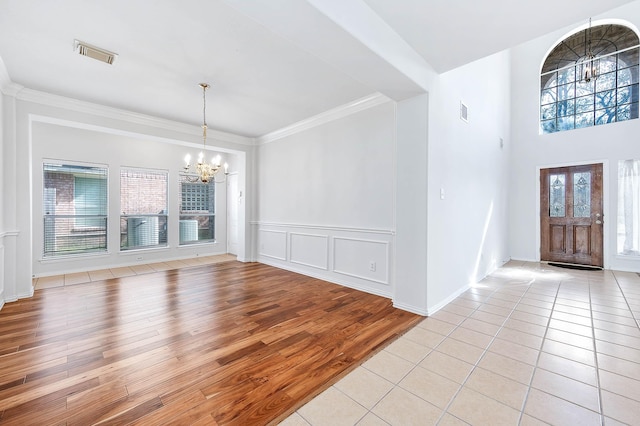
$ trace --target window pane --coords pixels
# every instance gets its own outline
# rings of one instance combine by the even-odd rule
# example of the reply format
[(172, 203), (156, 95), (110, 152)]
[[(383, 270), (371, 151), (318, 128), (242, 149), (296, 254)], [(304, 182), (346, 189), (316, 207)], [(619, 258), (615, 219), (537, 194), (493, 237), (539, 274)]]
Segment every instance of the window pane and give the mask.
[(557, 85), (557, 74), (556, 72), (552, 72), (541, 76), (541, 90), (554, 87)]
[(613, 55), (600, 59), (599, 64), (599, 72), (601, 76), (608, 73), (615, 71), (617, 68), (617, 58), (616, 60), (617, 55)]
[(591, 187), (591, 172), (585, 172), (583, 173), (574, 173), (573, 179), (574, 185), (574, 217), (590, 217), (591, 213), (590, 207)]
[(629, 87), (622, 87), (624, 88), (619, 88), (617, 91), (617, 104), (619, 105), (632, 102), (631, 101), (631, 88)]
[(628, 88), (630, 91), (630, 95), (631, 99), (630, 102), (638, 102), (639, 100), (639, 88), (638, 84), (634, 84), (628, 87)]
[(554, 174), (550, 176), (550, 190), (549, 201), (550, 211), (549, 213), (550, 217), (565, 217), (565, 174)]
[(594, 108), (594, 97), (592, 96), (584, 96), (586, 97), (581, 97), (577, 99), (576, 98), (575, 110), (577, 114), (584, 113), (582, 112), (592, 111)]
[(631, 119), (631, 104), (628, 104), (624, 105), (618, 106), (616, 116), (616, 120), (619, 121), (625, 121)]
[(595, 108), (598, 109), (607, 108), (611, 108), (615, 106), (616, 98), (616, 93), (615, 89), (610, 91), (600, 92), (595, 95)]
[(634, 103), (629, 106), (630, 112), (630, 118), (633, 119), (637, 119), (639, 116), (639, 105), (636, 101), (636, 103)]
[(600, 92), (613, 89), (616, 87), (616, 72), (609, 72), (611, 73), (601, 74), (596, 80), (596, 92)]
[(616, 121), (615, 118), (616, 108), (609, 108), (595, 111), (595, 125), (599, 125), (611, 123)]
[(619, 70), (617, 74), (618, 86), (629, 86), (638, 83), (638, 77), (637, 73), (639, 68), (635, 65), (634, 67), (626, 68)]
[(586, 113), (577, 115), (576, 116), (575, 128), (580, 128), (584, 127), (593, 126), (594, 124), (594, 115), (591, 111), (590, 113)]
[(573, 115), (571, 115), (567, 117), (559, 117), (558, 120), (558, 129), (561, 130), (569, 130), (574, 128), (575, 124), (575, 119)]
[(563, 85), (561, 84), (571, 83), (575, 81), (575, 69), (576, 68), (572, 67), (571, 68), (567, 68), (558, 72), (558, 84)]
[(558, 99), (561, 100), (570, 99), (575, 98), (575, 83), (572, 83), (557, 87), (558, 93)]
[(623, 160), (618, 162), (618, 194), (617, 237), (617, 253), (620, 255), (633, 256), (640, 256), (640, 160)]
[(616, 121), (623, 121), (638, 118), (638, 103), (634, 103), (632, 104), (628, 104), (622, 105), (618, 107), (617, 112)]
[(618, 68), (621, 69), (626, 68), (632, 66), (637, 66), (639, 62), (639, 57), (638, 55), (639, 51), (636, 47), (636, 49), (632, 49), (622, 52), (618, 54)]
[(155, 247), (162, 247), (167, 245), (167, 201), (168, 173), (164, 171), (157, 171), (122, 168), (120, 176), (120, 201), (121, 207), (120, 230), (120, 250), (126, 250)]
[(541, 95), (541, 105), (550, 104), (555, 103), (556, 99), (556, 90), (557, 89), (553, 88), (551, 89), (543, 90), (542, 94)]
[(545, 120), (548, 119), (554, 118), (556, 115), (556, 104), (550, 104), (548, 105), (543, 105), (541, 108), (541, 119)]
[[(567, 100), (558, 102), (557, 107), (557, 114), (559, 117), (570, 116), (568, 115), (573, 116), (575, 113), (574, 102), (575, 102), (572, 98), (571, 100)], [(573, 121), (573, 117), (572, 120), (570, 121)]]
[(108, 175), (106, 167), (81, 166), (64, 164), (44, 163), (43, 167), (44, 247), (44, 257), (102, 252), (107, 251), (107, 245)]
[(179, 227), (180, 245), (211, 242), (215, 241), (215, 183), (211, 182), (204, 184), (200, 182), (188, 182), (183, 175), (180, 185), (181, 198)]
[(542, 133), (552, 133), (556, 131), (556, 126), (555, 119), (551, 120), (541, 121), (541, 127)]
[(581, 81), (577, 83), (576, 84), (576, 96), (578, 97), (591, 94), (595, 92), (594, 91), (595, 83), (593, 79), (589, 82), (587, 82)]

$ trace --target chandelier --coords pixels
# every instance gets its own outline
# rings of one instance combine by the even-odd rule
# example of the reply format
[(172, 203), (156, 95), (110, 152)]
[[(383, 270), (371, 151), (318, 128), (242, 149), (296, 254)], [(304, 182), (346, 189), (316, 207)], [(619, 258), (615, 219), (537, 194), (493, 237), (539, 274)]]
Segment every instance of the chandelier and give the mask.
[(588, 83), (597, 78), (599, 73), (599, 59), (595, 57), (592, 48), (592, 39), (591, 18), (589, 18), (589, 25), (588, 29), (585, 29), (585, 55), (579, 59), (580, 65), (580, 80), (583, 82)]
[[(206, 115), (206, 91), (210, 86), (206, 83), (201, 83), (199, 84), (203, 91), (203, 122), (202, 126), (203, 132), (203, 149), (199, 154), (197, 163), (195, 167), (196, 175), (192, 176), (189, 175), (191, 167), (190, 161), (191, 159), (190, 153), (185, 156), (185, 164), (184, 168), (185, 174), (184, 178), (190, 182), (196, 182), (199, 180), (205, 184), (212, 180), (215, 181), (215, 176), (221, 168), (221, 159), (220, 155), (216, 155), (211, 161), (211, 163), (206, 163), (204, 159), (204, 153), (206, 149), (207, 130)], [(225, 176), (228, 175), (228, 164), (224, 163), (224, 172)]]

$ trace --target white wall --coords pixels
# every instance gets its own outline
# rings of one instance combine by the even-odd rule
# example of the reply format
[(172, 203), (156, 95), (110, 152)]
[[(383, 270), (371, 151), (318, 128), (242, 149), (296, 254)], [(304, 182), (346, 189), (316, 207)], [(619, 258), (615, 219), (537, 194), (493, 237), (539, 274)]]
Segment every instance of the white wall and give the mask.
[[(120, 253), (118, 237), (111, 237), (109, 255), (50, 261), (42, 261), (42, 164), (43, 158), (106, 164), (110, 167), (110, 214), (119, 215), (119, 166), (127, 166), (170, 170), (169, 211), (177, 215), (177, 175), (187, 150), (194, 157), (202, 147), (200, 127), (177, 123), (37, 92), (12, 85), (11, 95), (5, 95), (3, 122), (2, 164), (3, 180), (2, 190), (4, 225), (4, 267), (4, 297), (8, 301), (30, 296), (33, 292), (32, 276), (38, 276), (184, 258), (226, 252), (226, 206), (225, 185), (218, 185), (218, 244), (196, 245), (177, 248), (177, 230), (170, 231), (170, 248)], [(254, 179), (250, 165), (253, 161), (253, 140), (210, 130), (207, 147), (213, 147), (230, 161), (231, 169), (239, 174), (239, 189), (243, 191), (239, 214), (241, 247), (238, 254), (239, 260), (247, 260), (247, 253), (251, 253), (249, 233), (245, 232), (253, 207), (253, 190), (246, 187)]]
[[(5, 255), (4, 242), (5, 236), (4, 213), (4, 197), (0, 197), (0, 310), (5, 302), (4, 294), (5, 270), (4, 262), (5, 264)], [(5, 168), (4, 163), (4, 139), (3, 135), (4, 131), (4, 103), (5, 97), (0, 90), (0, 189), (4, 189), (4, 172)]]
[(428, 314), (427, 303), (427, 241), (428, 237), (427, 228), (428, 139), (429, 121), (429, 95), (425, 94), (399, 102), (397, 108), (397, 123), (396, 128), (397, 148), (396, 230), (395, 275), (393, 300), (396, 307), (424, 315)]
[[(17, 212), (17, 173), (16, 158), (18, 149), (16, 141), (16, 126), (15, 122), (16, 112), (16, 103), (10, 88), (3, 86), (2, 106), (2, 200), (2, 216), (0, 232), (0, 250), (2, 257), (2, 262), (3, 301), (14, 301), (21, 297), (27, 297), (32, 295), (31, 278), (25, 264), (19, 265), (28, 272), (21, 272), (18, 267), (18, 241), (20, 234), (17, 222), (19, 216)], [(28, 277), (26, 285), (22, 287), (17, 284), (19, 277)]]
[[(533, 261), (540, 260), (539, 245), (539, 169), (559, 165), (600, 162), (604, 163), (604, 266), (609, 269), (640, 271), (640, 261), (616, 256), (617, 164), (619, 160), (640, 158), (640, 150), (637, 136), (640, 132), (640, 120), (636, 120), (543, 135), (539, 135), (539, 103), (540, 69), (546, 55), (555, 45), (576, 27), (584, 23), (577, 24), (516, 47), (512, 51), (512, 145), (511, 159), (513, 172), (511, 176), (510, 197), (510, 220), (511, 230), (510, 243), (512, 258)], [(605, 19), (623, 19), (636, 27), (640, 27), (640, 2), (634, 2), (593, 18), (593, 24), (597, 25)]]
[[(476, 282), (509, 260), (508, 237), (508, 198), (510, 131), (510, 58), (508, 52), (502, 52), (440, 75), (437, 90), (433, 91), (431, 100), (435, 105), (431, 107), (428, 161), (428, 232), (428, 265), (427, 296), (429, 312), (436, 310), (470, 285)], [(468, 105), (468, 123), (460, 119), (460, 101)], [(441, 189), (444, 196), (441, 200)]]
[(388, 100), (370, 108), (316, 126), (259, 146), (257, 159), (258, 213), (256, 232), (259, 261), (389, 297), (392, 293), (394, 201), (395, 177), (395, 103)]

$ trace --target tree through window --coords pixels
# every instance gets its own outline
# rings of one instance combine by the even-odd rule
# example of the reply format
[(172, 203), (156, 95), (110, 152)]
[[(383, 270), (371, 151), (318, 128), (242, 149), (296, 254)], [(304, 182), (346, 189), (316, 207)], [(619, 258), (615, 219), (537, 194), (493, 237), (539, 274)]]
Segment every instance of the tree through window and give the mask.
[(639, 47), (638, 35), (631, 29), (622, 25), (607, 24), (591, 27), (592, 52), (599, 60), (597, 77), (586, 81), (581, 74), (581, 64), (586, 52), (589, 39), (587, 30), (578, 32), (561, 41), (548, 55), (543, 65), (541, 73), (540, 120), (540, 133), (550, 133), (638, 118), (638, 104), (639, 100), (638, 81)]

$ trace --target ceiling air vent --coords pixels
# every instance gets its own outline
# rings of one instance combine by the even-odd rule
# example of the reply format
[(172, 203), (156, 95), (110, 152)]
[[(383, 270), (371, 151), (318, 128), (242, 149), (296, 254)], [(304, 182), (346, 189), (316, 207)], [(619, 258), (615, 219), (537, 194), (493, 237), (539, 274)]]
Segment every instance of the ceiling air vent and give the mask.
[(79, 55), (85, 56), (104, 62), (108, 64), (113, 64), (118, 55), (112, 52), (93, 46), (78, 40), (74, 41), (75, 50)]

